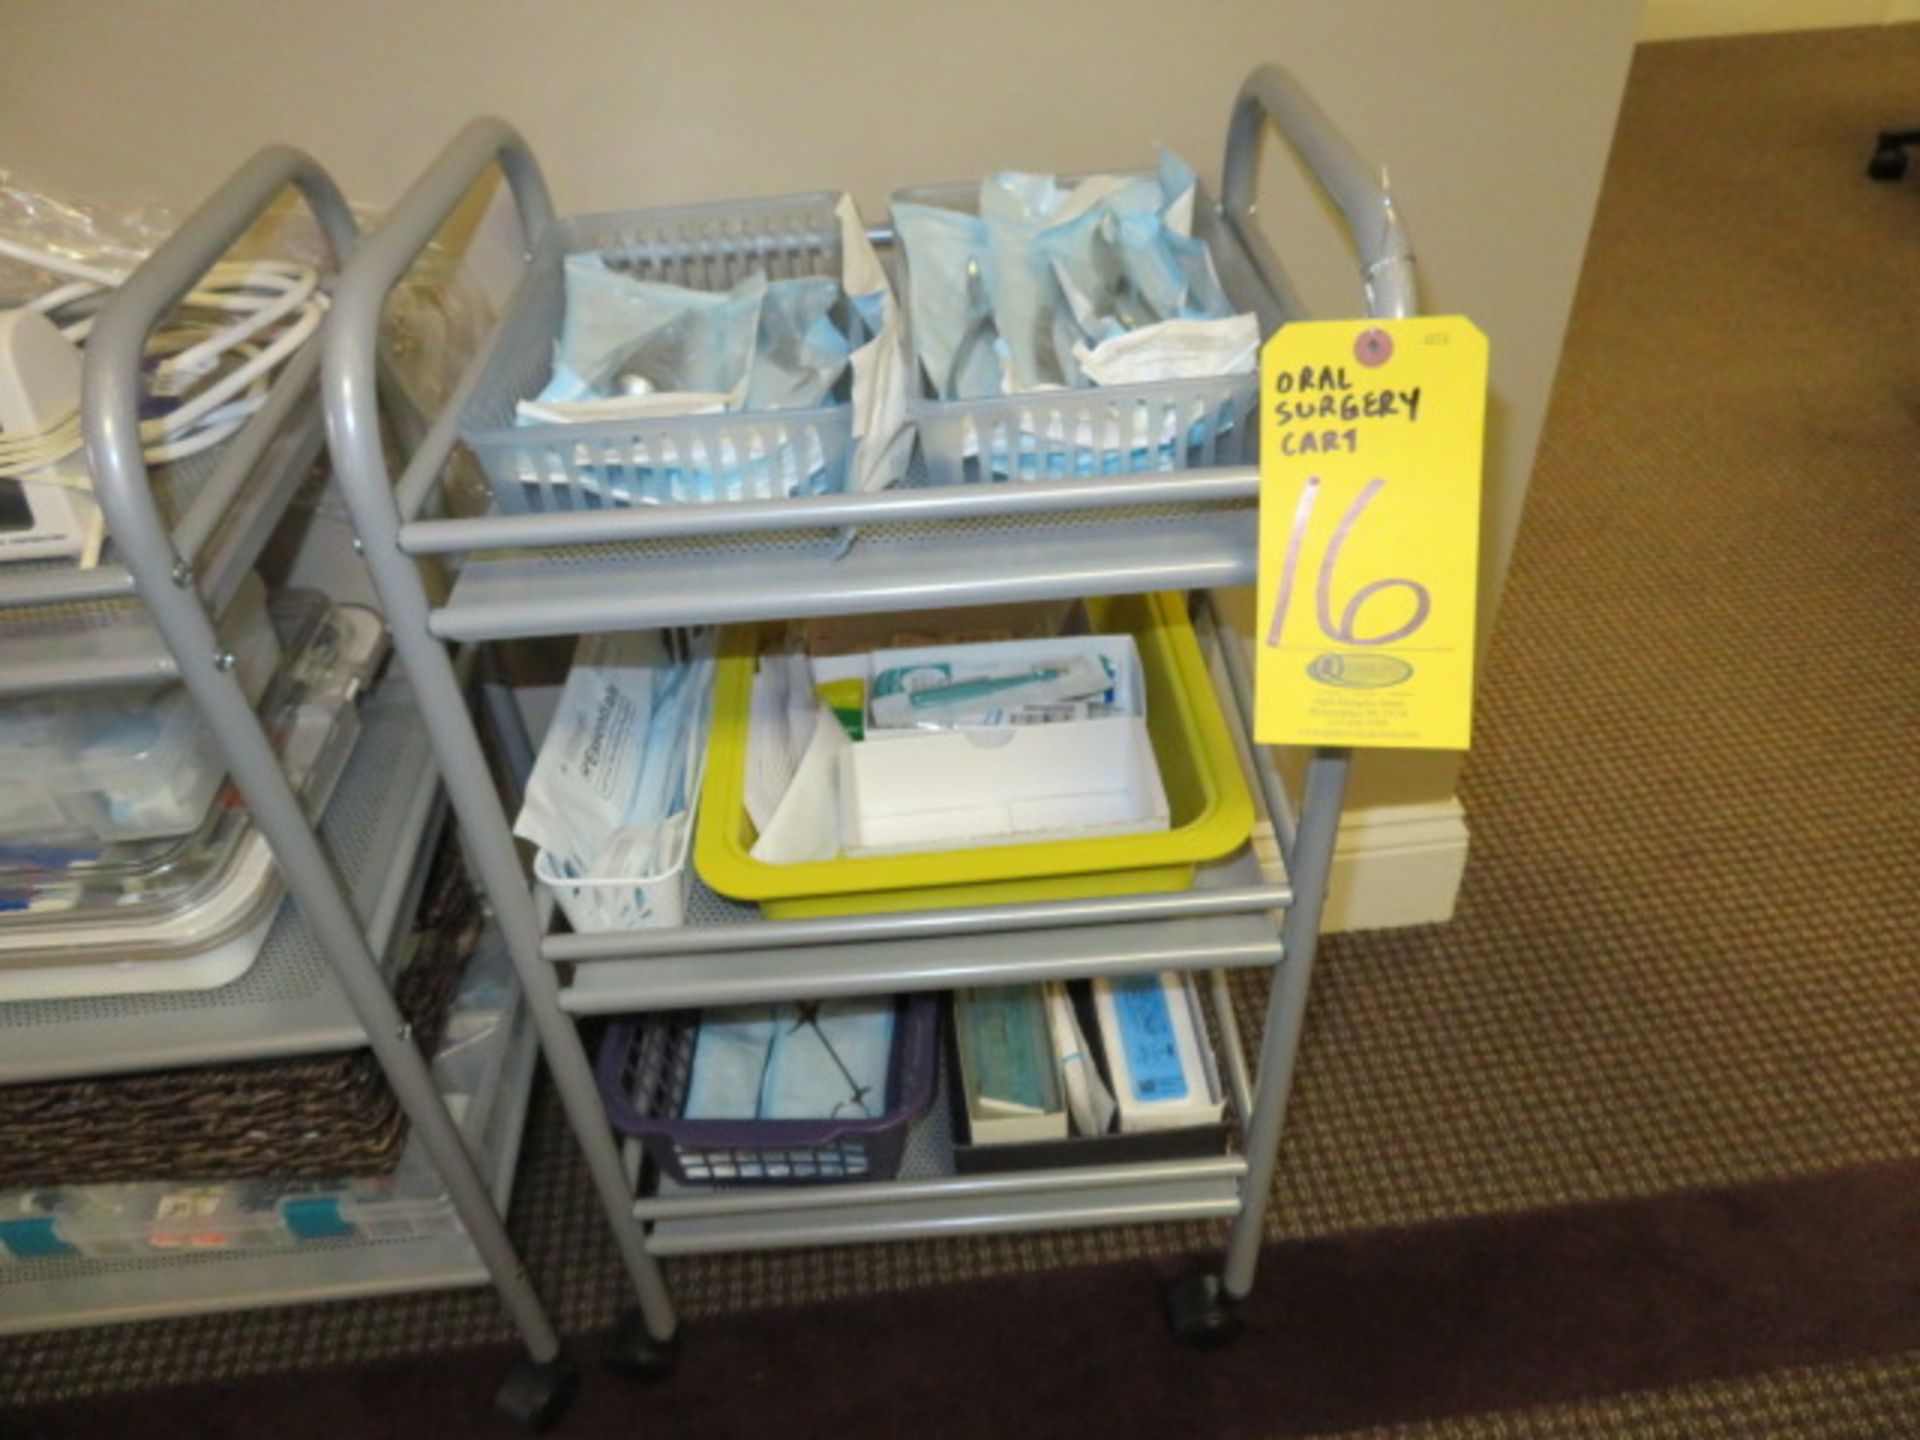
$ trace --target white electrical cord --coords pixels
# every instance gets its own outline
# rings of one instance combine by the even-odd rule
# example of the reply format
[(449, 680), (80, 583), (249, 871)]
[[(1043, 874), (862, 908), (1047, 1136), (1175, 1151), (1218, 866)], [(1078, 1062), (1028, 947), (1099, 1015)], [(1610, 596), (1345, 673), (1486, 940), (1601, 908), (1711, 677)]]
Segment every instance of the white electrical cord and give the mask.
[(66, 458), (80, 448), (83, 442), (78, 409), (70, 411), (42, 430), (28, 434), (0, 434), (0, 479), (26, 480), (84, 488), (77, 480), (61, 476), (37, 476), (32, 473)]
[[(265, 401), (272, 372), (313, 336), (328, 304), (315, 269), (287, 261), (260, 260), (216, 263), (181, 302), (182, 308), (239, 315), (234, 323), (216, 327), (194, 321), (157, 330), (147, 352), (162, 357), (152, 374), (152, 394), (181, 401), (165, 414), (140, 423), (145, 458), (156, 465), (185, 458), (230, 438)], [(72, 279), (27, 303), (26, 309), (48, 314), (122, 284), (128, 276), (0, 237), (0, 255)], [(78, 416), (67, 416), (33, 435), (0, 437), (0, 478), (33, 479), (29, 472), (63, 458), (80, 448)], [(60, 326), (62, 335), (78, 345), (92, 331), (92, 315)], [(72, 485), (74, 480), (39, 476), (51, 483)], [(280, 329), (262, 342), (255, 340), (277, 325)]]

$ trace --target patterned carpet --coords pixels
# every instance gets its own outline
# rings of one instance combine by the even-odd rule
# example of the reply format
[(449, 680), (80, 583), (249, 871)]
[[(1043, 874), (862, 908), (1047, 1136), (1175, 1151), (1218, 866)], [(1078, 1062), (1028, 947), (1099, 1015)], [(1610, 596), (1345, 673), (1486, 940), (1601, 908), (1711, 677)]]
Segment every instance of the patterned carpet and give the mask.
[[(1488, 672), (1465, 792), (1475, 840), (1457, 920), (1448, 926), (1335, 939), (1319, 970), (1269, 1227), (1276, 1242), (1769, 1181), (1878, 1162), (1920, 1160), (1920, 905), (1908, 872), (1920, 850), (1920, 488), (1913, 480), (1920, 384), (1913, 261), (1920, 236), (1920, 185), (1874, 187), (1860, 177), (1873, 130), (1920, 117), (1920, 27), (1653, 46), (1637, 62)], [(32, 1338), (0, 1344), (0, 1391), (24, 1402), (375, 1359), (505, 1338), (492, 1297), (479, 1291)], [(1895, 1356), (1366, 1432), (1375, 1437), (1898, 1436), (1920, 1402), (1920, 1359)], [(1190, 1251), (1217, 1241), (1213, 1226), (1167, 1227), (692, 1260), (670, 1270), (689, 1319)], [(622, 1297), (618, 1268), (549, 1095), (537, 1102), (513, 1222), (536, 1280), (568, 1331), (604, 1326)]]

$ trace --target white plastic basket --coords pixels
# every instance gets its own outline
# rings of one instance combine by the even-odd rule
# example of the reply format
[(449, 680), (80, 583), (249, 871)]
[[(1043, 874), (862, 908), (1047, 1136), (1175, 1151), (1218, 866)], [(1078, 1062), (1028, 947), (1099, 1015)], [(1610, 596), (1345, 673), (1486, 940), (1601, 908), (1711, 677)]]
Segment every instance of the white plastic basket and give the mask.
[(662, 822), (673, 828), (668, 849), (672, 861), (655, 874), (640, 876), (567, 876), (560, 873), (552, 856), (543, 848), (536, 851), (533, 868), (536, 879), (550, 890), (575, 932), (586, 934), (638, 929), (669, 928), (684, 924), (692, 874), (687, 863), (703, 779), (711, 706), (710, 692), (689, 735), (685, 792), (688, 805)]
[(672, 847), (673, 863), (656, 875), (638, 876), (568, 878), (556, 873), (553, 860), (545, 850), (537, 850), (533, 867), (536, 878), (552, 891), (574, 930), (583, 934), (633, 929), (672, 927), (683, 924), (691, 876), (686, 864), (692, 830), (692, 810), (685, 810), (665, 822), (679, 827)]

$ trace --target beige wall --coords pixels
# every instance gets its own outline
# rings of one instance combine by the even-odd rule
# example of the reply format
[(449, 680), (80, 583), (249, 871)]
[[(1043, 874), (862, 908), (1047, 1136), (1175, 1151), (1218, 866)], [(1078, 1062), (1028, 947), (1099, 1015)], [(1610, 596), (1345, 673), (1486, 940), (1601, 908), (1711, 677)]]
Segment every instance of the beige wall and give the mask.
[[(1416, 242), (1428, 308), (1470, 313), (1493, 338), (1494, 376), (1487, 535), (1491, 597), (1515, 531), (1639, 16), (1640, 0), (1341, 0), (1047, 0), (895, 0), (715, 5), (628, 0), (199, 0), (160, 5), (74, 0), (9, 7), (8, 82), (0, 91), (4, 162), (22, 179), (81, 199), (191, 204), (259, 142), (280, 138), (312, 149), (358, 202), (386, 204), (463, 119), (487, 109), (516, 121), (541, 155), (562, 208), (596, 209), (826, 186), (850, 188), (876, 212), (893, 184), (972, 177), (997, 166), (1064, 170), (1141, 165), (1165, 142), (1216, 180), (1226, 115), (1236, 83), (1254, 62), (1280, 59), (1309, 83), (1363, 151), (1386, 162)], [(1318, 209), (1284, 186), (1265, 211), (1309, 301), (1350, 309), (1356, 287)], [(1370, 756), (1357, 781), (1363, 799), (1417, 800), (1451, 793), (1453, 756)]]

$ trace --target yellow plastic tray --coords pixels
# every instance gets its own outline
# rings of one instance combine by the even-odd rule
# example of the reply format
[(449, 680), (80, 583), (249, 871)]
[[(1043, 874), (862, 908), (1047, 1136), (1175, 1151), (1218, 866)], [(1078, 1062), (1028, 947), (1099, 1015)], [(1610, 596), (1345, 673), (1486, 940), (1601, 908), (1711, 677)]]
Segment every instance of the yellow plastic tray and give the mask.
[(1171, 828), (1162, 832), (790, 864), (767, 864), (750, 857), (757, 836), (744, 804), (747, 722), (756, 659), (775, 632), (762, 626), (731, 627), (723, 634), (714, 692), (713, 723), (694, 850), (697, 872), (711, 888), (735, 899), (758, 902), (770, 918), (789, 918), (1167, 891), (1190, 888), (1195, 865), (1236, 851), (1249, 835), (1255, 815), (1232, 741), (1180, 594), (1094, 598), (1086, 603), (1095, 631), (1133, 634), (1141, 656), (1150, 736), (1169, 803)]

